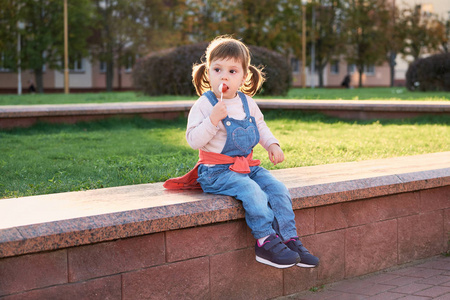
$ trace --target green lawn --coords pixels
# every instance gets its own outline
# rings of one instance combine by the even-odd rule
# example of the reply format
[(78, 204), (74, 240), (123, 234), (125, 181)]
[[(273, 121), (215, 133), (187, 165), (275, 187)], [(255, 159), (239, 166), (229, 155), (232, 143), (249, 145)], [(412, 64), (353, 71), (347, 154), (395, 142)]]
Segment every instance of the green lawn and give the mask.
[[(450, 101), (450, 93), (440, 92), (411, 92), (403, 88), (367, 88), (345, 89), (300, 89), (296, 88), (290, 90), (286, 96), (280, 97), (258, 97), (261, 98), (277, 98), (300, 99), (333, 99), (364, 100), (370, 99), (385, 100), (403, 100)], [(130, 92), (118, 92), (108, 93), (104, 93), (64, 94), (24, 94), (20, 96), (16, 95), (0, 95), (0, 105), (25, 105), (48, 104), (90, 103), (126, 102), (145, 101), (162, 101), (185, 100), (193, 100), (199, 98), (195, 96), (191, 97), (183, 96), (165, 96), (153, 97), (145, 96), (140, 93)]]
[(160, 101), (189, 100), (197, 99), (199, 97), (175, 96), (163, 96), (153, 97), (145, 96), (140, 93), (130, 92), (103, 92), (101, 93), (83, 93), (61, 94), (34, 94), (12, 95), (0, 95), (0, 105), (28, 105), (51, 104), (62, 104), (85, 103), (103, 103), (126, 102)]
[[(197, 151), (190, 148), (185, 141), (186, 118), (173, 121), (142, 120), (138, 118), (129, 120), (110, 120), (72, 125), (55, 125), (41, 124), (28, 129), (20, 129), (0, 131), (0, 198), (4, 198), (116, 186), (163, 181), (170, 177), (182, 175), (194, 165), (198, 157)], [(266, 114), (266, 120), (272, 131), (279, 139), (286, 156), (286, 161), (274, 168), (286, 168), (410, 155), (447, 151), (450, 151), (450, 143), (446, 137), (450, 136), (450, 117), (425, 117), (401, 121), (345, 121), (317, 114), (309, 114), (296, 111), (271, 111)], [(262, 166), (274, 170), (267, 157), (267, 152), (258, 145), (255, 149), (255, 157), (262, 160)]]
[(331, 99), (354, 100), (410, 100), (433, 101), (450, 101), (450, 92), (418, 92), (420, 91), (413, 92), (409, 91), (405, 88), (356, 88), (354, 89), (291, 89), (286, 98), (299, 99)]

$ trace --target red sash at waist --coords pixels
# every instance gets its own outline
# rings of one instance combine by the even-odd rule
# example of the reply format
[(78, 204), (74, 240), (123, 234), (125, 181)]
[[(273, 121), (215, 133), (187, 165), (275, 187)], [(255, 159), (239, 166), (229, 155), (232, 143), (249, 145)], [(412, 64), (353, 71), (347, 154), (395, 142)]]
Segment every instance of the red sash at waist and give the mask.
[(235, 172), (245, 174), (250, 173), (250, 166), (256, 166), (260, 165), (260, 160), (253, 160), (252, 156), (253, 152), (252, 152), (246, 157), (241, 156), (233, 157), (227, 155), (199, 150), (199, 159), (197, 163), (193, 169), (183, 176), (175, 178), (168, 179), (163, 185), (166, 189), (201, 189), (200, 185), (197, 181), (198, 175), (198, 166), (201, 164), (231, 164), (229, 169)]

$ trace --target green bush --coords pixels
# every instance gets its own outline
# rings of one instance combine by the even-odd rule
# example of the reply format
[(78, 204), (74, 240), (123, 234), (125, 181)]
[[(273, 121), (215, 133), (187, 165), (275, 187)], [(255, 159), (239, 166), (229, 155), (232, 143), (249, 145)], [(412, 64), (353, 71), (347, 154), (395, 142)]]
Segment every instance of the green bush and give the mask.
[(286, 95), (291, 87), (292, 79), (292, 72), (290, 66), (282, 55), (266, 48), (255, 46), (249, 46), (252, 56), (251, 63), (256, 66), (263, 66), (266, 77), (266, 82), (262, 85), (261, 95)]
[(406, 75), (406, 87), (411, 91), (417, 90), (422, 91), (450, 91), (450, 53), (443, 53), (424, 58), (418, 59), (409, 65)]
[[(145, 94), (150, 96), (167, 95), (184, 95), (188, 96), (195, 95), (195, 89), (192, 83), (192, 66), (196, 63), (200, 63), (200, 59), (203, 55), (209, 43), (199, 43), (197, 44), (183, 46), (153, 53), (139, 60), (134, 67), (132, 76), (133, 78), (134, 86)], [(263, 66), (267, 80), (264, 84), (260, 94), (265, 95), (284, 95), (288, 92), (291, 82), (291, 70), (284, 57), (276, 52), (261, 47), (249, 46), (252, 56), (252, 64), (256, 66)]]

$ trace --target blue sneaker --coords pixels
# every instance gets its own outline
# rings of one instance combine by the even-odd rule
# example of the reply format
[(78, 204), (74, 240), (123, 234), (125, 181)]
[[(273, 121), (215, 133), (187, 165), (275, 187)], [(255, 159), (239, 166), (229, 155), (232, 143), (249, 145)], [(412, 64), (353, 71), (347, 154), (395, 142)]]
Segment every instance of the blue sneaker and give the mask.
[(319, 264), (319, 258), (318, 258), (314, 256), (305, 248), (297, 236), (289, 240), (285, 243), (288, 248), (298, 253), (300, 257), (301, 261), (296, 265), (300, 267), (312, 268), (317, 267)]
[(266, 239), (261, 246), (257, 240), (256, 242), (255, 248), (256, 260), (261, 263), (262, 263), (278, 268), (286, 268), (291, 267), (300, 262), (300, 257), (296, 252), (289, 249), (276, 234), (272, 234)]

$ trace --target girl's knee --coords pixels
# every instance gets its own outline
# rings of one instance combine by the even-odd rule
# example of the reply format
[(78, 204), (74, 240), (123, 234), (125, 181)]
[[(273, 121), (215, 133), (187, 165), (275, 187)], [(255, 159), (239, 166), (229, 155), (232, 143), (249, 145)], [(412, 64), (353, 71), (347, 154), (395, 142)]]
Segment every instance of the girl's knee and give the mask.
[(277, 180), (275, 180), (270, 184), (266, 186), (265, 191), (270, 194), (290, 197), (290, 195), (289, 191), (285, 185), (281, 182)]

